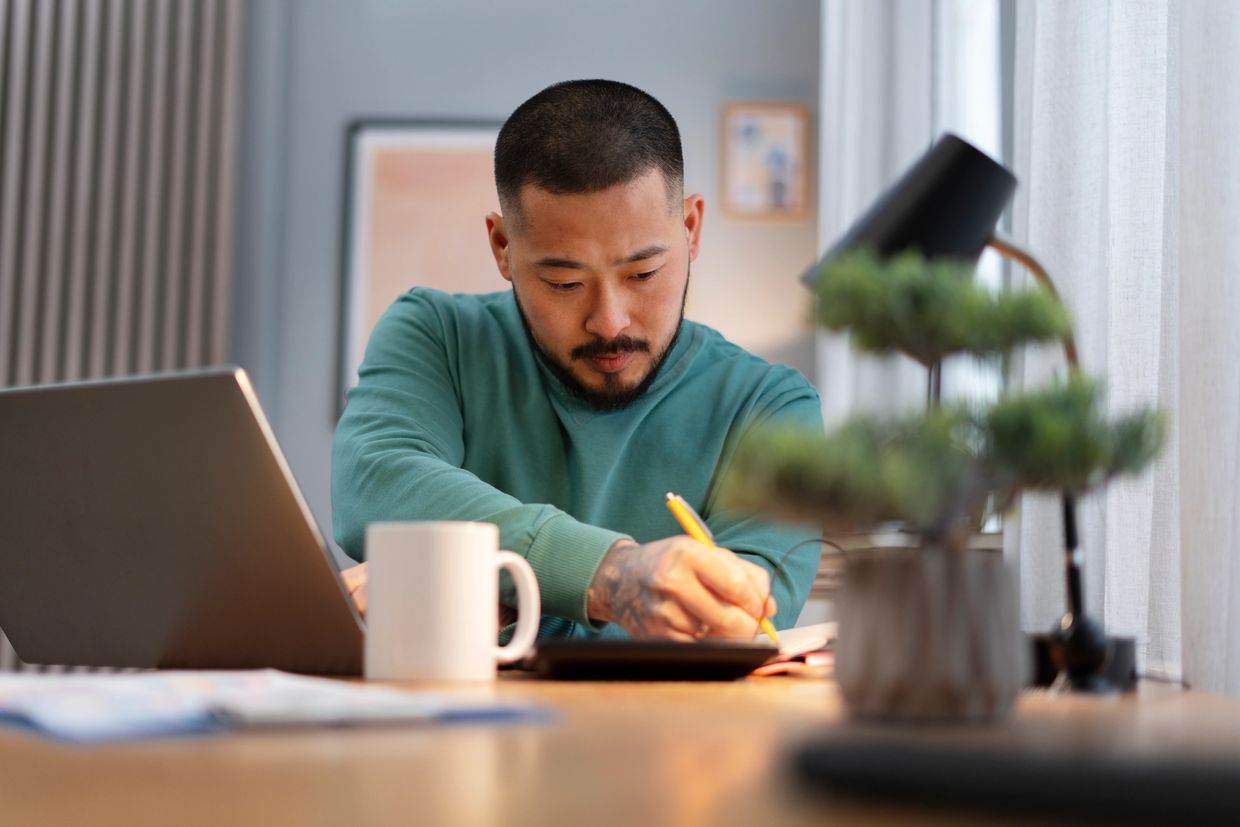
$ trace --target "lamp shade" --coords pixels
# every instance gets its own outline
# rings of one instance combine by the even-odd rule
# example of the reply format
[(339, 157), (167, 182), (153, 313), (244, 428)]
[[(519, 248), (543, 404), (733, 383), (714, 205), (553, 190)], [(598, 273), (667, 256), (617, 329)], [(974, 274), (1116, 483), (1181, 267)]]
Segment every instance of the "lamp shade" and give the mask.
[(815, 283), (821, 267), (840, 255), (860, 249), (868, 249), (883, 257), (912, 249), (919, 251), (925, 258), (953, 258), (975, 262), (993, 233), (999, 218), (1015, 191), (1017, 180), (1009, 170), (966, 141), (950, 133), (944, 133), (924, 155), (872, 205), (802, 278), (808, 284)]

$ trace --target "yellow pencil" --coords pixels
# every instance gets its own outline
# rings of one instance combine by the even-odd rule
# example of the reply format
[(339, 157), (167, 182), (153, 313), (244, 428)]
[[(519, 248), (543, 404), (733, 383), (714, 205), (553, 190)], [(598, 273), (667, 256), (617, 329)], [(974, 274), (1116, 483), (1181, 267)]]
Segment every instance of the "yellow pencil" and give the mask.
[[(666, 496), (666, 505), (688, 536), (697, 541), (713, 548), (717, 548), (709, 528), (692, 507), (679, 495), (669, 492)], [(758, 619), (760, 628), (777, 644), (778, 636), (774, 627), (768, 618), (762, 617)]]

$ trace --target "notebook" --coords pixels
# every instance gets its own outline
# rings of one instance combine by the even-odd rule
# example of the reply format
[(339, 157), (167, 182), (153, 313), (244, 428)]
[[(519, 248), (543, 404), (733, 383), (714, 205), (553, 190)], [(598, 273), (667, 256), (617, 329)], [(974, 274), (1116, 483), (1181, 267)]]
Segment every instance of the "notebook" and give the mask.
[[(780, 656), (784, 658), (792, 658), (827, 648), (836, 639), (838, 631), (838, 623), (833, 621), (778, 631)], [(765, 635), (760, 633), (755, 638), (756, 642), (766, 640)]]

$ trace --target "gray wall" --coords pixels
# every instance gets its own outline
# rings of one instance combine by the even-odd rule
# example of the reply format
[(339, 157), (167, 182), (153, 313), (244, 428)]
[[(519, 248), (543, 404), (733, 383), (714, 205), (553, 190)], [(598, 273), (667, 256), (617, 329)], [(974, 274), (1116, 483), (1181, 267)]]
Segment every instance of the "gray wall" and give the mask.
[[(685, 144), (687, 187), (707, 197), (707, 222), (688, 312), (741, 344), (812, 374), (805, 296), (795, 278), (817, 253), (814, 215), (796, 224), (750, 224), (725, 221), (716, 207), (720, 109), (731, 100), (797, 100), (815, 114), (818, 96), (819, 0), (646, 0), (619, 3), (524, 0), (514, 3), (371, 0), (256, 0), (250, 2), (233, 335), (235, 360), (250, 371), (299, 482), (322, 526), (330, 532), (329, 452), (335, 412), (343, 137), (346, 124), (357, 116), (503, 118), (520, 102), (550, 83), (574, 77), (608, 77), (632, 83), (659, 97), (679, 120)], [(770, 307), (771, 292), (789, 297), (779, 310), (787, 331), (778, 342), (754, 332), (771, 324), (755, 324), (746, 307)]]

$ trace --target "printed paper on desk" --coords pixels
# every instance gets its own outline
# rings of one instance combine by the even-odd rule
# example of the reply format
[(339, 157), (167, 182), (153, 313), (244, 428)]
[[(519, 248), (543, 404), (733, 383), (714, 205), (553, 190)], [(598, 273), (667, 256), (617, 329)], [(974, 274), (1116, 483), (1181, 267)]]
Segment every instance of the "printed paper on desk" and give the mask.
[(447, 696), (292, 675), (272, 670), (234, 672), (150, 672), (131, 674), (19, 674), (0, 677), (0, 722), (12, 723), (40, 734), (70, 741), (88, 743), (210, 732), (235, 727), (266, 726), (338, 726), (383, 723), (540, 720), (549, 717), (543, 708), (527, 704), (464, 700)]

